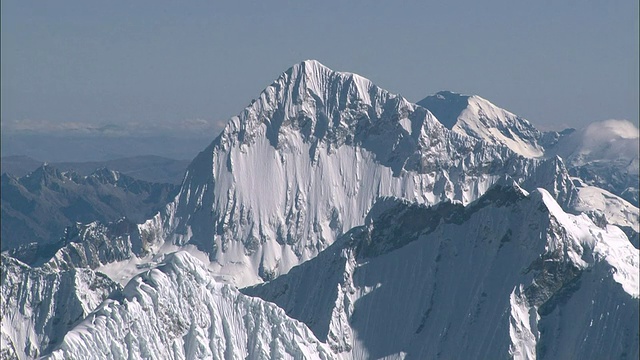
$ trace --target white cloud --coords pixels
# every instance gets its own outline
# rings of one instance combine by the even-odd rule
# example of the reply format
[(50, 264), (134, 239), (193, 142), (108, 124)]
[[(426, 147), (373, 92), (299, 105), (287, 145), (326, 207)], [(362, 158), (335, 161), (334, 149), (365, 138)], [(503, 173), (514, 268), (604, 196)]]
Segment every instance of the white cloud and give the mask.
[(573, 156), (577, 156), (585, 162), (594, 161), (604, 161), (627, 162), (631, 165), (630, 173), (637, 173), (638, 169), (639, 147), (640, 143), (639, 128), (629, 121), (625, 120), (611, 120), (600, 121), (589, 124), (584, 128), (570, 135), (566, 142), (566, 147), (561, 155), (573, 154)]
[(227, 121), (197, 118), (174, 121), (159, 121), (151, 122), (133, 121), (125, 123), (115, 123), (99, 124), (90, 122), (74, 121), (56, 121), (31, 119), (11, 120), (4, 120), (0, 122), (2, 132), (10, 133), (23, 133), (62, 135), (114, 136), (143, 136), (164, 135), (191, 136), (215, 138), (224, 127)]

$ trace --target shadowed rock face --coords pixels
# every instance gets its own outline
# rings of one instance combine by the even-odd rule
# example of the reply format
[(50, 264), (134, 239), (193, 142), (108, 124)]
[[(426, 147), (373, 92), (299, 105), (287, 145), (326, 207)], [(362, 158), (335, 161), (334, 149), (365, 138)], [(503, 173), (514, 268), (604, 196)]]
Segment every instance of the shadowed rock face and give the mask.
[(70, 172), (62, 172), (48, 165), (44, 165), (27, 175), (19, 179), (3, 173), (1, 182), (2, 200), (2, 251), (35, 242), (44, 245), (55, 242), (64, 236), (64, 228), (77, 222), (86, 223), (94, 221), (110, 222), (125, 217), (134, 222), (142, 222), (153, 215), (175, 196), (177, 186), (168, 184), (157, 184), (141, 181), (107, 169), (100, 169), (88, 176), (83, 176)]
[(458, 116), (466, 109), (469, 104), (468, 100), (470, 96), (455, 93), (448, 91), (441, 91), (435, 95), (427, 97), (416, 103), (431, 111), (442, 124), (449, 129), (452, 129), (458, 121)]

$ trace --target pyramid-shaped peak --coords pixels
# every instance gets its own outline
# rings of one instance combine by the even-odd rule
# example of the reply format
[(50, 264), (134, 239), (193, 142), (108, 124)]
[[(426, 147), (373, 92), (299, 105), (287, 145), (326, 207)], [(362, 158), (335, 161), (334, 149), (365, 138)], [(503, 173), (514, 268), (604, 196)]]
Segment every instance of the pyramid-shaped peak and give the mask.
[(457, 122), (460, 115), (469, 105), (469, 96), (449, 91), (441, 91), (417, 102), (417, 104), (430, 110), (442, 124), (449, 129), (453, 128)]
[(301, 83), (304, 87), (317, 90), (321, 92), (324, 87), (340, 84), (346, 87), (353, 87), (365, 92), (372, 89), (376, 89), (376, 91), (382, 91), (372, 81), (360, 75), (354, 73), (334, 70), (328, 67), (316, 60), (306, 60), (294, 65), (286, 71), (283, 74), (276, 82), (283, 81), (286, 83)]
[(292, 66), (287, 72), (291, 72), (297, 74), (312, 75), (329, 74), (333, 74), (347, 76), (351, 77), (352, 76), (362, 77), (356, 74), (348, 72), (336, 71), (328, 67), (317, 60), (312, 59), (308, 59), (301, 62)]
[[(316, 60), (306, 60), (292, 66), (278, 77), (271, 85), (264, 90), (256, 103), (251, 105), (250, 111), (257, 113), (266, 110), (278, 109), (287, 118), (297, 117), (301, 111), (311, 114), (321, 113), (332, 114), (336, 111), (361, 104), (369, 106), (377, 111), (381, 111), (385, 103), (390, 99), (401, 98), (377, 86), (367, 79), (354, 73), (335, 71)], [(272, 115), (266, 116), (273, 123)]]
[(309, 60), (305, 60), (300, 63), (296, 65), (294, 65), (294, 67), (298, 66), (302, 68), (304, 72), (328, 71), (332, 71), (332, 70), (317, 60), (313, 59), (307, 59)]

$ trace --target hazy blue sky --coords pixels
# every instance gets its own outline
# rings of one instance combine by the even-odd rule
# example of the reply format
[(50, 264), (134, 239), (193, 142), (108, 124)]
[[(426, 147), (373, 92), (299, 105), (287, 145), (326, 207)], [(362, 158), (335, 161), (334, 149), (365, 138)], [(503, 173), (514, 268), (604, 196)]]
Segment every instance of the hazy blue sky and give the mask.
[(20, 120), (26, 127), (47, 128), (63, 122), (70, 128), (82, 123), (103, 124), (161, 124), (168, 129), (185, 121), (206, 131), (217, 131), (217, 123), (239, 113), (259, 92), (290, 66), (305, 59), (315, 58), (333, 69), (354, 72), (369, 78), (380, 86), (414, 101), (443, 89), (479, 95), (526, 118), (542, 128), (580, 127), (582, 123), (613, 118), (638, 122), (638, 1), (419, 1), (317, 1), (312, 3), (275, 1), (121, 1), (2, 1), (1, 117), (4, 125)]

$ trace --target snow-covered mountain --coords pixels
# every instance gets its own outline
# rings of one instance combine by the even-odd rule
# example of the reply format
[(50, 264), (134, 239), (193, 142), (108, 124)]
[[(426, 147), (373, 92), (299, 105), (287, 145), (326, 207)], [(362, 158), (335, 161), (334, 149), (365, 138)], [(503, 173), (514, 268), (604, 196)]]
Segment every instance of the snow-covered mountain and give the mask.
[(257, 298), (246, 296), (233, 287), (215, 282), (204, 264), (184, 251), (168, 255), (163, 262), (156, 267), (133, 278), (123, 291), (114, 293), (81, 323), (65, 335), (60, 345), (46, 359), (79, 359), (83, 358), (100, 359), (190, 359), (203, 358), (226, 359), (331, 359), (331, 352), (326, 345), (317, 340), (311, 331), (301, 322), (288, 318), (283, 310), (272, 304)]
[(458, 133), (467, 135), (494, 144), (501, 144), (524, 156), (532, 158), (562, 156), (571, 175), (580, 178), (588, 184), (602, 188), (621, 197), (637, 207), (638, 203), (639, 163), (640, 136), (638, 128), (632, 122), (621, 120), (609, 120), (592, 123), (580, 130), (568, 129), (561, 132), (541, 132), (526, 120), (501, 108), (478, 96), (463, 95), (443, 90), (416, 103), (428, 109), (448, 128)]
[(391, 198), (380, 200), (370, 212), (364, 226), (354, 228), (318, 256), (270, 282), (247, 288), (243, 292), (276, 303), (292, 317), (302, 321), (339, 356), (347, 358), (463, 358), (507, 358), (524, 359), (547, 358), (638, 358), (639, 314), (638, 287), (639, 255), (619, 228), (608, 225), (597, 226), (585, 215), (570, 215), (564, 212), (546, 190), (540, 189), (528, 194), (516, 185), (505, 182), (491, 189), (477, 201), (465, 207), (447, 202), (427, 207)]
[(539, 131), (527, 120), (497, 106), (477, 95), (472, 96), (459, 94), (448, 91), (441, 91), (416, 103), (428, 109), (448, 128), (455, 132), (483, 140), (491, 144), (500, 144), (505, 145), (518, 154), (531, 158), (538, 158), (544, 156), (544, 148), (540, 143), (544, 135)]
[(427, 110), (376, 86), (368, 80), (355, 74), (332, 71), (316, 61), (306, 61), (292, 67), (267, 88), (238, 116), (231, 119), (219, 137), (193, 161), (189, 167), (179, 195), (160, 217), (147, 224), (148, 232), (158, 234), (158, 245), (165, 240), (178, 244), (194, 244), (209, 254), (213, 263), (218, 264), (220, 273), (229, 275), (238, 284), (249, 284), (271, 279), (303, 261), (313, 258), (345, 231), (360, 224), (376, 199), (382, 196), (394, 196), (425, 204), (434, 204), (444, 200), (456, 200), (466, 204), (476, 199), (500, 177), (507, 174), (533, 188), (565, 182), (562, 193), (549, 189), (564, 205), (572, 195), (572, 184), (563, 172), (538, 172), (539, 168), (556, 168), (557, 159), (538, 161), (522, 157), (500, 144), (487, 143), (447, 129)]
[[(638, 244), (638, 209), (593, 179), (572, 178), (579, 166), (606, 163), (595, 159), (612, 159), (609, 145), (590, 152), (586, 141), (571, 147), (573, 133), (541, 133), (527, 121), (478, 97), (442, 92), (415, 105), (355, 74), (334, 71), (311, 59), (289, 68), (239, 115), (230, 119), (223, 132), (193, 160), (175, 197), (106, 169), (88, 177), (59, 172), (47, 166), (22, 180), (3, 175), (3, 250), (6, 205), (36, 208), (17, 209), (33, 217), (72, 213), (135, 211), (133, 219), (91, 217), (68, 227), (59, 241), (31, 243), (2, 253), (3, 359), (48, 353), (51, 358), (453, 358), (475, 353), (480, 358), (563, 358), (584, 356), (638, 356), (638, 252), (628, 240)], [(163, 196), (172, 200), (151, 218), (148, 211)], [(270, 281), (238, 292), (234, 286), (252, 285)], [(16, 189), (6, 198), (5, 181)], [(68, 198), (85, 200), (89, 205), (82, 207)]]
[(0, 359), (33, 359), (52, 349), (61, 341), (64, 334), (80, 322), (92, 311), (113, 291), (118, 289), (119, 285), (112, 281), (106, 276), (88, 269), (71, 269), (64, 271), (59, 271), (46, 267), (33, 268), (2, 253), (1, 276), (1, 296), (0, 310), (2, 321)]

